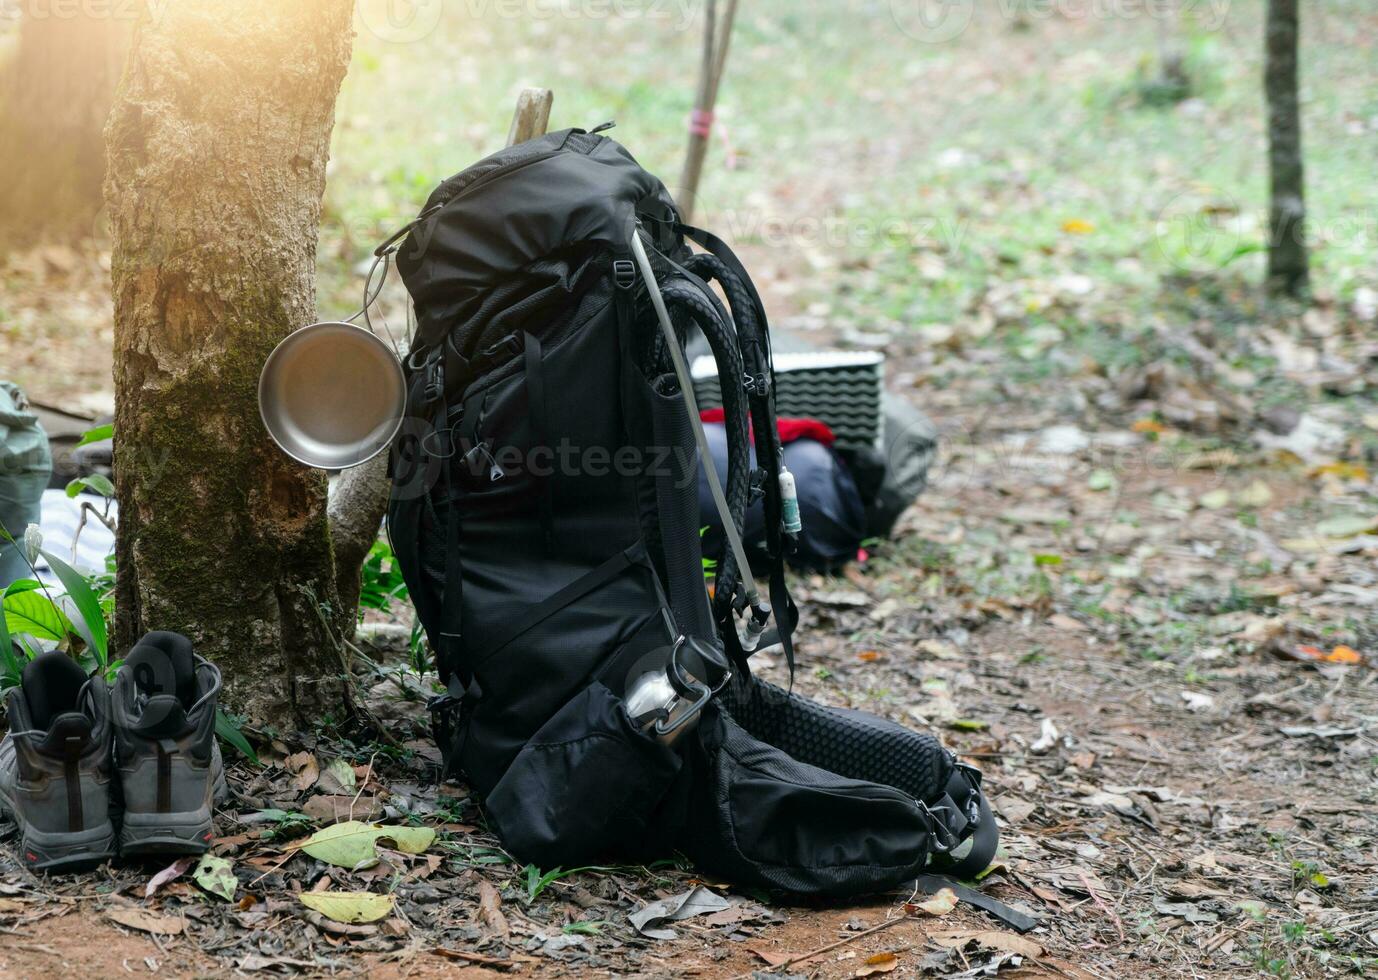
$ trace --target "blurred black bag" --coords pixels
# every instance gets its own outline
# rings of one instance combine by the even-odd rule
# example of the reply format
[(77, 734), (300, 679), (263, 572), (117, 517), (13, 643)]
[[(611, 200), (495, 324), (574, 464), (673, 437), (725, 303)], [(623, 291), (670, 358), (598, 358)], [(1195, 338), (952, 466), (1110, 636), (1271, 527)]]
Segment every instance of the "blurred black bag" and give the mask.
[[(970, 847), (963, 869), (985, 863), (993, 849), (993, 823), (982, 809), (979, 778), (933, 739), (878, 719), (817, 706), (752, 679), (746, 659), (760, 642), (780, 642), (792, 670), (795, 609), (785, 585), (783, 558), (794, 542), (784, 525), (768, 324), (746, 270), (720, 239), (682, 224), (665, 188), (616, 143), (599, 134), (567, 129), (503, 150), (440, 184), (415, 223), (388, 241), (415, 305), (419, 328), (407, 361), (410, 417), (393, 449), (389, 534), (448, 693), (431, 701), (432, 718), (448, 773), (465, 772), (506, 846), (522, 861), (569, 867), (612, 853), (629, 859), (683, 849), (699, 863), (746, 884), (837, 896), (887, 888)], [(710, 555), (717, 563), (713, 600), (705, 592), (697, 491), (702, 432), (681, 348), (690, 323), (707, 335), (723, 378), (728, 475), (714, 496), (731, 544)], [(748, 502), (762, 505), (769, 602), (759, 592), (738, 542)]]

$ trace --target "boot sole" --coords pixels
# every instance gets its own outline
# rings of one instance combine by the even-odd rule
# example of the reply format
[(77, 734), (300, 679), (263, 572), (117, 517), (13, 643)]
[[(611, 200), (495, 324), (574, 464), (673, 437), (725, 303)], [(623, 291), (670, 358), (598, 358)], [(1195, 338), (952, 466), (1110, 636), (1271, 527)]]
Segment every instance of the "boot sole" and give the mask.
[(105, 825), (86, 831), (71, 833), (46, 833), (30, 828), (24, 828), (21, 834), (21, 857), (25, 865), (33, 870), (47, 872), (74, 872), (94, 869), (114, 858), (116, 833), (112, 824), (108, 821)]

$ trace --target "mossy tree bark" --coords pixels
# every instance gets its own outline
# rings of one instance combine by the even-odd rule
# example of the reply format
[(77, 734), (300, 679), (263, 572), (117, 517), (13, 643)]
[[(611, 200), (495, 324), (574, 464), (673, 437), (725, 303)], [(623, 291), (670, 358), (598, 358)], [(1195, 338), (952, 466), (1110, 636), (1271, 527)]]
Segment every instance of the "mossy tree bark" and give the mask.
[(1299, 29), (1298, 0), (1269, 0), (1267, 13), (1265, 87), (1268, 110), (1269, 155), (1271, 186), (1269, 237), (1268, 284), (1272, 291), (1296, 297), (1303, 295), (1309, 287), (1309, 260), (1305, 229), (1306, 217), (1301, 123), (1298, 89), (1298, 63)]
[(17, 51), (0, 72), (0, 173), (5, 175), (0, 184), (0, 246), (19, 247), (38, 241), (76, 240), (91, 235), (102, 206), (101, 188), (105, 163), (103, 131), (134, 24), (126, 11), (138, 9), (133, 5), (84, 5), (22, 4)]
[(260, 723), (303, 723), (340, 710), (347, 695), (338, 643), (339, 610), (323, 476), (293, 463), (270, 443), (257, 413), (256, 384), (265, 357), (292, 329), (315, 320), (315, 253), (335, 100), (350, 58), (351, 0), (179, 0), (140, 21), (108, 128), (109, 172), (106, 188), (113, 235), (112, 275), (115, 301), (116, 479), (121, 518), (117, 544), (116, 641), (123, 649), (148, 629), (183, 630), (225, 671), (228, 702)]

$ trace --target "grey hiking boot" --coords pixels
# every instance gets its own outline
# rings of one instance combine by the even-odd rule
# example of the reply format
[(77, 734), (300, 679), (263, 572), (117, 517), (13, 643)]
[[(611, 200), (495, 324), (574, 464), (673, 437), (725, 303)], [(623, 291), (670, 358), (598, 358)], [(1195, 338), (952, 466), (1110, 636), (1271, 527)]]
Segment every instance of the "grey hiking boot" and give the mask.
[(109, 813), (109, 793), (112, 777), (109, 690), (103, 677), (88, 678), (80, 666), (63, 653), (51, 652), (39, 655), (24, 667), (20, 685), (8, 694), (9, 733), (0, 744), (0, 808), (15, 820), (20, 830), (20, 859), (27, 868), (45, 871), (69, 871), (92, 867), (114, 856), (115, 832)]
[(114, 757), (120, 780), (124, 810), (119, 845), (121, 855), (205, 853), (212, 838), (212, 805), (224, 792), (223, 764), (214, 729), (221, 674), (215, 666), (195, 654), (188, 638), (172, 632), (151, 632), (130, 650), (117, 676), (111, 700), (115, 734)]

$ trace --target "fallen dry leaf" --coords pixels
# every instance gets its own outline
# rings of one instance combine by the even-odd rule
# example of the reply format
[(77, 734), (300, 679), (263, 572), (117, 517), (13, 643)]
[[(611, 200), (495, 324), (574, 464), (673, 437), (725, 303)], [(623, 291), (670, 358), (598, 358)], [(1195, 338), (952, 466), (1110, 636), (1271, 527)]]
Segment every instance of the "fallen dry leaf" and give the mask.
[(747, 947), (748, 951), (755, 955), (768, 965), (774, 967), (780, 966), (792, 960), (796, 954), (759, 947)]
[(958, 903), (958, 899), (954, 891), (949, 888), (942, 888), (923, 902), (906, 903), (906, 912), (912, 915), (921, 913), (933, 916), (942, 916), (952, 911)]
[(156, 935), (168, 936), (182, 934), (186, 922), (179, 916), (165, 915), (134, 907), (121, 907), (108, 910), (106, 914), (113, 921), (126, 927)]
[(320, 775), (319, 763), (311, 752), (301, 751), (288, 756), (284, 761), (284, 767), (294, 775), (293, 786), (299, 792), (305, 792), (315, 785)]
[(1311, 645), (1299, 645), (1295, 648), (1298, 659), (1312, 660), (1319, 662), (1338, 664), (1359, 664), (1363, 662), (1363, 657), (1359, 652), (1346, 645), (1339, 645), (1329, 652)]
[(353, 925), (374, 922), (388, 916), (395, 906), (392, 895), (355, 892), (316, 891), (303, 893), (298, 896), (302, 904), (337, 923)]
[(864, 977), (893, 971), (899, 966), (898, 956), (892, 952), (882, 952), (870, 956), (864, 961), (863, 965), (856, 970), (854, 977)]
[(479, 908), (481, 921), (487, 926), (490, 931), (506, 940), (510, 937), (510, 926), (501, 908), (501, 898), (497, 889), (490, 883), (486, 881), (480, 881), (479, 888)]
[(195, 859), (191, 857), (184, 857), (177, 860), (151, 877), (146, 886), (144, 892), (145, 898), (152, 897), (164, 886), (182, 875), (195, 863)]
[(929, 934), (930, 941), (947, 948), (961, 948), (973, 942), (986, 949), (1010, 953), (1030, 958), (1038, 958), (1044, 955), (1044, 948), (1037, 943), (1014, 933), (995, 930), (954, 930)]
[(375, 797), (369, 796), (358, 797), (343, 795), (318, 795), (310, 798), (300, 807), (303, 813), (316, 820), (328, 823), (340, 822), (352, 820), (369, 821), (380, 819), (384, 816), (384, 807)]

